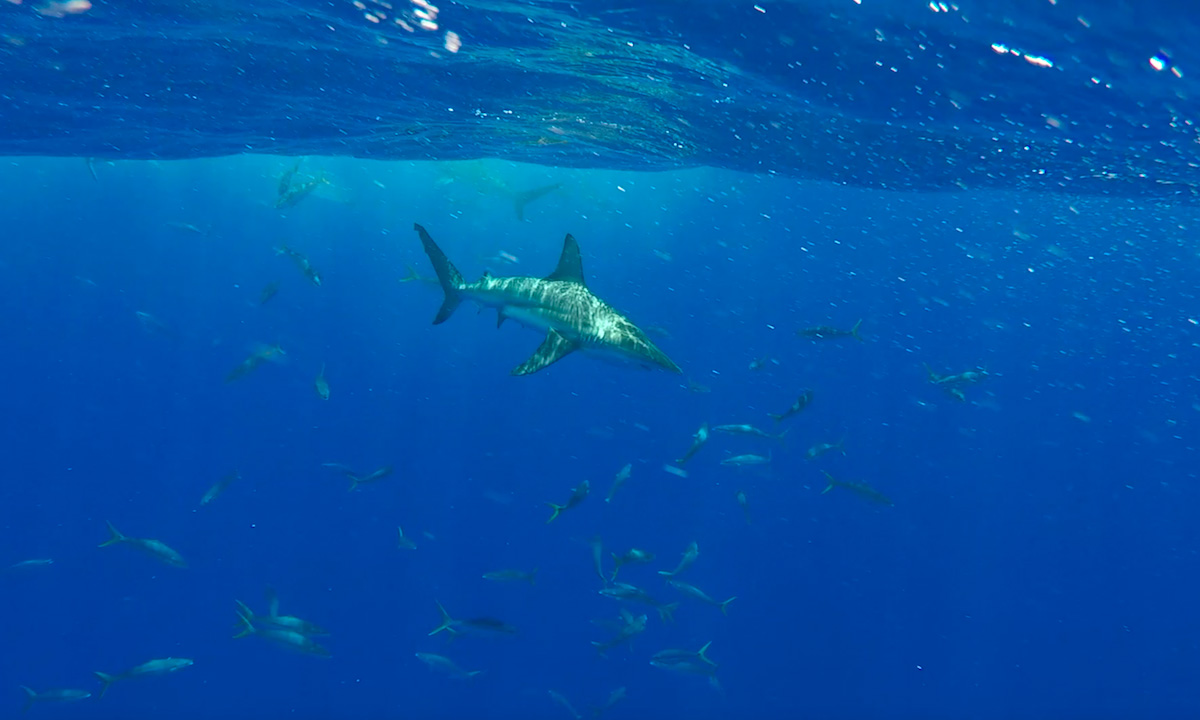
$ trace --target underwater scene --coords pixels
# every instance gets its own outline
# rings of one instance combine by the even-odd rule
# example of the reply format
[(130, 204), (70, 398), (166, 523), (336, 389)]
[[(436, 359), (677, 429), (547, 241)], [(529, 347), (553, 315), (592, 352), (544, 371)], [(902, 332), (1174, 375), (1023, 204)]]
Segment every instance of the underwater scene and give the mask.
[(1177, 3), (619, 0), (345, 0), (266, 2), (8, 0), (0, 4), (0, 283), (5, 470), (0, 495), (0, 718), (602, 718), (826, 718), (830, 719), (1189, 718), (1200, 712), (1196, 429), (1200, 427), (1200, 173), (1198, 11)]

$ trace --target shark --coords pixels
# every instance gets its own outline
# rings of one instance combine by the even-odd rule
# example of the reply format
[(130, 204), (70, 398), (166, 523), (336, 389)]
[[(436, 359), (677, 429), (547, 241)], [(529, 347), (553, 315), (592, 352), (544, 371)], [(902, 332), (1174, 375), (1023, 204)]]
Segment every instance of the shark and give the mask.
[(423, 226), (413, 224), (444, 293), (444, 300), (433, 321), (435, 325), (445, 322), (464, 300), (470, 300), (484, 308), (495, 308), (498, 313), (497, 328), (508, 318), (547, 333), (544, 341), (528, 360), (511, 371), (514, 376), (528, 375), (544, 369), (576, 351), (649, 369), (659, 368), (675, 373), (683, 372), (669, 357), (652, 343), (646, 334), (625, 316), (592, 293), (585, 282), (579, 246), (572, 234), (566, 235), (561, 256), (555, 270), (545, 277), (496, 277), (486, 273), (476, 282), (468, 284)]

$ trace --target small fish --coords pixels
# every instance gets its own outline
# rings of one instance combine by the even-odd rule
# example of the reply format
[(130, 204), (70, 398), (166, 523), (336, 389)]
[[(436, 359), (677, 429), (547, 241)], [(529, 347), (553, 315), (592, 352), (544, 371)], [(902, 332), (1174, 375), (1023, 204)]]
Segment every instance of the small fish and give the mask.
[(296, 652), (326, 658), (332, 656), (328, 650), (314, 641), (307, 635), (298, 631), (274, 625), (257, 625), (251, 619), (239, 612), (238, 616), (242, 622), (243, 626), (242, 630), (234, 636), (235, 639), (254, 635)]
[(417, 546), (410, 538), (406, 536), (401, 526), (397, 525), (398, 535), (398, 549), (416, 550)]
[(322, 286), (322, 279), (307, 257), (301, 253), (290, 248), (286, 245), (282, 245), (275, 250), (276, 255), (286, 255), (290, 257), (303, 273), (315, 286)]
[(456, 679), (472, 679), (484, 671), (472, 671), (468, 672), (463, 670), (455, 663), (447, 657), (435, 654), (418, 652), (414, 655), (422, 662), (432, 669)]
[(693, 541), (685, 550), (678, 566), (673, 571), (658, 571), (658, 574), (669, 577), (673, 577), (679, 575), (691, 566), (697, 559), (699, 555), (698, 542)]
[(277, 195), (281, 197), (286, 195), (290, 189), (292, 180), (295, 175), (299, 170), (304, 159), (302, 156), (292, 167), (285, 170), (281, 175), (278, 182), (277, 191)]
[(892, 500), (872, 487), (863, 483), (839, 480), (826, 471), (822, 471), (827, 479), (827, 484), (820, 494), (827, 494), (836, 487), (843, 488), (873, 503), (886, 506), (895, 506)]
[(589, 493), (590, 487), (590, 482), (584, 479), (573, 491), (571, 496), (565, 504), (560, 505), (550, 502), (545, 503), (552, 508), (552, 515), (546, 522), (547, 525), (557, 519), (562, 512), (575, 508), (584, 501)]
[(264, 305), (276, 296), (280, 287), (280, 281), (272, 281), (265, 286), (261, 291), (259, 300), (261, 305)]
[(273, 362), (281, 360), (286, 353), (279, 345), (263, 346), (257, 349), (229, 373), (225, 379), (226, 384), (247, 376), (265, 362), (271, 361)]
[(330, 396), (330, 388), (325, 376), (325, 363), (323, 363), (317, 377), (314, 379), (314, 388), (319, 398), (323, 400), (328, 400)]
[(235, 470), (227, 474), (220, 479), (205, 492), (201, 499), (200, 504), (202, 506), (209, 504), (225, 491), (233, 482), (240, 479), (239, 473)]
[(931, 383), (940, 387), (951, 397), (960, 402), (966, 402), (964, 388), (976, 384), (989, 376), (984, 368), (978, 368), (951, 375), (940, 375), (933, 371), (929, 364), (924, 365)]
[(89, 691), (75, 689), (51, 689), (39, 693), (27, 686), (19, 686), (26, 695), (26, 701), (22, 712), (26, 712), (36, 703), (64, 703), (81, 701), (93, 697)]
[(799, 336), (816, 341), (819, 340), (831, 340), (845, 338), (854, 338), (860, 342), (864, 342), (863, 338), (859, 335), (859, 330), (863, 319), (859, 319), (850, 330), (843, 330), (838, 328), (827, 326), (818, 326), (801, 329), (796, 331)]
[(122, 544), (131, 546), (155, 558), (168, 565), (181, 568), (188, 568), (187, 563), (181, 555), (161, 541), (154, 539), (143, 539), (128, 537), (122, 534), (109, 521), (107, 525), (110, 535), (109, 539), (99, 545), (100, 548), (108, 547), (113, 545)]
[(744, 491), (739, 490), (736, 494), (736, 499), (738, 504), (741, 508), (747, 525), (751, 525), (752, 523), (747, 497)]
[(149, 313), (141, 311), (136, 311), (135, 315), (143, 330), (149, 334), (174, 338), (176, 333), (165, 323), (160, 319)]
[(169, 658), (151, 660), (119, 674), (111, 674), (100, 672), (93, 673), (102, 683), (102, 689), (97, 697), (102, 698), (113, 683), (119, 680), (124, 680), (139, 677), (155, 676), (168, 674), (194, 665), (194, 660), (185, 658)]
[(652, 666), (679, 673), (706, 676), (714, 687), (720, 687), (715, 675), (718, 665), (707, 657), (706, 653), (712, 642), (708, 642), (698, 652), (670, 649), (655, 654), (649, 662)]
[(526, 582), (532, 586), (535, 585), (536, 577), (539, 569), (535, 568), (531, 571), (527, 572), (511, 569), (507, 569), (489, 572), (482, 574), (484, 579), (501, 582)]
[(629, 478), (631, 475), (632, 464), (627, 464), (615, 475), (613, 483), (606, 497), (605, 502), (610, 503), (617, 492)]
[(683, 465), (688, 461), (702, 448), (709, 438), (709, 428), (708, 423), (703, 423), (699, 429), (693, 435), (693, 443), (684, 455), (675, 461), (677, 465)]
[(744, 435), (782, 442), (789, 431), (785, 430), (777, 435), (768, 433), (749, 424), (736, 424), (734, 425), (721, 425), (710, 428), (714, 432), (718, 432), (727, 434)]
[(357, 490), (359, 486), (379, 481), (391, 475), (393, 471), (393, 467), (390, 464), (379, 468), (364, 476), (358, 476), (350, 472), (345, 472), (350, 481), (350, 485), (347, 491), (353, 491)]
[(329, 181), (323, 173), (319, 176), (311, 179), (297, 185), (291, 186), (289, 177), (289, 188), (278, 196), (275, 203), (276, 209), (285, 209), (293, 207), (311, 194), (322, 185), (330, 185)]
[(623, 686), (612, 691), (606, 700), (603, 704), (592, 708), (592, 718), (598, 718), (606, 711), (627, 697), (626, 688)]
[(452, 618), (441, 604), (435, 600), (442, 619), (440, 625), (427, 634), (431, 636), (446, 631), (452, 636), (471, 633), (480, 634), (495, 634), (514, 635), (518, 632), (514, 627), (495, 618), (489, 616), (462, 620)]
[(667, 583), (684, 594), (687, 595), (704, 603), (718, 607), (723, 615), (727, 615), (727, 606), (736, 599), (736, 596), (731, 597), (724, 601), (716, 601), (698, 588), (672, 577), (667, 579)]
[(710, 386), (698, 383), (688, 378), (686, 382), (686, 387), (689, 392), (696, 394), (707, 394), (711, 392), (711, 388)]
[(608, 580), (605, 576), (602, 565), (603, 555), (603, 543), (600, 535), (595, 535), (588, 542), (592, 555), (594, 573), (600, 578), (602, 584), (607, 584)]
[(248, 607), (238, 601), (239, 612), (243, 613), (256, 624), (264, 624), (295, 631), (308, 636), (316, 636), (329, 635), (329, 632), (310, 622), (294, 616), (280, 614), (278, 595), (273, 587), (269, 586), (265, 589), (265, 596), (268, 606), (268, 614), (264, 616), (251, 613)]
[(721, 465), (739, 467), (765, 465), (771, 462), (770, 456), (762, 456), (754, 454), (744, 454), (721, 459)]
[(169, 221), (166, 223), (166, 227), (183, 232), (203, 236), (207, 236), (210, 231), (203, 230), (193, 224), (179, 221)]
[(799, 413), (805, 409), (813, 401), (813, 391), (809, 389), (805, 389), (795, 402), (782, 414), (777, 414), (769, 413), (769, 416), (773, 418), (776, 424)]
[(768, 356), (763, 356), (765, 357), (752, 359), (748, 366), (749, 371), (759, 371), (763, 369), (768, 365), (778, 365), (778, 361)]
[(559, 693), (553, 690), (549, 690), (548, 692), (551, 698), (565, 709), (571, 716), (577, 720), (582, 720), (582, 715), (577, 711), (573, 707), (566, 697)]
[(814, 460), (832, 451), (839, 451), (845, 456), (844, 441), (839, 441), (836, 443), (819, 443), (812, 446), (806, 451), (805, 456), (807, 460)]
[(55, 562), (50, 558), (34, 558), (20, 561), (8, 566), (8, 569), (19, 569), (39, 567), (46, 567), (51, 565)]
[(619, 556), (615, 553), (611, 554), (616, 566), (609, 580), (614, 582), (621, 567), (630, 564), (648, 564), (654, 561), (655, 555), (649, 552), (635, 548), (632, 548), (623, 555)]
[(959, 373), (948, 375), (940, 375), (934, 371), (928, 364), (924, 365), (931, 383), (941, 386), (962, 386), (975, 384), (988, 377), (988, 372), (983, 368), (977, 368)]
[(600, 590), (600, 594), (606, 597), (628, 602), (634, 602), (648, 605), (657, 609), (662, 620), (668, 621), (673, 619), (673, 613), (678, 607), (678, 603), (665, 604), (661, 603), (644, 590), (628, 583), (616, 582)]
[(615, 634), (610, 640), (602, 642), (593, 641), (592, 644), (602, 656), (610, 649), (625, 643), (629, 643), (646, 629), (647, 615), (635, 616), (627, 610), (622, 609), (620, 621), (592, 621), (595, 623), (610, 627)]
[(398, 283), (417, 282), (436, 285), (440, 283), (436, 277), (431, 277), (421, 276), (412, 265), (406, 265), (409, 274), (398, 279)]

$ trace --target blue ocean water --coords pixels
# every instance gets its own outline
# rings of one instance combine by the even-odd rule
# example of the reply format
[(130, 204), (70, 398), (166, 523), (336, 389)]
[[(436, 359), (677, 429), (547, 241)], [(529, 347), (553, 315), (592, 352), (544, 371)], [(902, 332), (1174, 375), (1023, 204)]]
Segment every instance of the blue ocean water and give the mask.
[[(638, 22), (627, 5), (464, 3), (443, 8), (439, 32), (316, 43), (305, 32), (362, 25), (352, 6), (275, 5), (267, 38), (236, 25), (253, 7), (183, 6), (135, 5), (47, 15), (28, 5), (3, 7), (9, 124), (1, 129), (0, 279), (0, 377), (6, 378), (0, 572), (0, 718), (20, 715), (25, 687), (101, 690), (93, 672), (119, 673), (153, 658), (191, 658), (195, 665), (165, 676), (120, 680), (98, 700), (35, 704), (29, 717), (571, 718), (553, 690), (587, 718), (619, 687), (627, 692), (603, 717), (1034, 718), (1192, 717), (1197, 710), (1195, 481), (1197, 262), (1189, 63), (1186, 8), (1107, 9), (889, 5), (857, 20), (852, 3), (648, 4)], [(579, 242), (588, 287), (647, 331), (683, 374), (612, 365), (577, 353), (530, 377), (510, 377), (543, 337), (466, 304), (444, 325), (430, 324), (443, 298), (426, 257), (412, 225), (423, 224), (465, 276), (549, 274), (570, 232)], [(690, 49), (659, 68), (679, 82), (671, 96), (608, 55), (623, 82), (558, 96), (500, 62), (555, 42), (555, 22)], [(930, 24), (947, 22), (941, 54), (917, 74), (935, 77), (949, 47), (1006, 27), (1018, 55), (984, 45), (965, 51), (1020, 67), (981, 76), (974, 101), (924, 112), (901, 100), (926, 93), (922, 82), (867, 80), (864, 46), (932, 42)], [(522, 130), (498, 135), (492, 110), (452, 123), (431, 113), (357, 134), (337, 125), (377, 99), (370, 45), (419, 65), (390, 96), (392, 112), (419, 110), (466, 87), (480, 106), (525, 95)], [(600, 594), (590, 544), (598, 535), (608, 556), (637, 546), (657, 555), (650, 566), (621, 568), (620, 578), (680, 607), (667, 623), (650, 607), (646, 632), (602, 658), (591, 645), (625, 606)], [(270, 586), (285, 612), (328, 628), (326, 659), (237, 634), (236, 599), (265, 614)], [(816, 59), (824, 42), (856, 48), (855, 63), (822, 66), (820, 108), (783, 80), (787, 59), (761, 49), (759, 15)], [(746, 123), (765, 100), (823, 122), (756, 143)], [(518, 630), (500, 638), (432, 636), (440, 602), (455, 618), (497, 617)], [(308, 59), (232, 84), (235, 62), (292, 39)], [(788, 431), (782, 442), (715, 434), (678, 475), (672, 470), (704, 422)], [(744, 80), (693, 103), (675, 72), (700, 60)], [(705, 646), (720, 684), (650, 665), (656, 652)], [(104, 548), (107, 521), (129, 536), (162, 540), (188, 560), (184, 570), (122, 546)], [(729, 605), (727, 616), (662, 582), (692, 541), (701, 553), (682, 577)], [(226, 76), (159, 45), (175, 33), (233, 58)], [(279, 182), (303, 152), (296, 180), (328, 180), (292, 207), (276, 208)], [(169, 81), (208, 91), (194, 111), (172, 98), (128, 94)], [(1062, 90), (1107, 64), (1108, 105)], [(604, 114), (653, 96), (656, 110), (600, 135)], [(466, 682), (429, 669), (414, 654), (438, 653), (480, 676)], [(393, 475), (353, 491), (333, 462), (363, 473), (391, 464)], [(862, 341), (798, 337), (803, 327), (851, 328), (860, 318)], [(957, 398), (929, 376), (986, 371)], [(587, 479), (590, 497), (548, 525), (549, 510)], [(263, 346), (284, 351), (232, 383), (226, 376)], [(826, 483), (823, 471), (884, 493), (892, 505)], [(537, 569), (536, 584), (485, 581), (484, 572)], [(769, 418), (812, 389), (812, 406), (777, 425)], [(745, 452), (769, 456), (769, 465), (736, 469), (720, 461)], [(461, 29), (463, 49), (434, 56), (448, 26)], [(278, 247), (305, 255), (321, 276), (319, 287)], [(210, 504), (200, 497), (229, 472), (240, 476)], [(322, 81), (332, 94), (310, 108), (299, 99)], [(894, 91), (876, 103), (855, 97), (863, 84)], [(807, 459), (810, 446), (841, 441), (846, 450)], [(149, 62), (173, 61), (171, 73), (128, 74)], [(609, 503), (604, 497), (626, 463), (632, 476)], [(519, 216), (513, 198), (551, 187)], [(517, 32), (522, 12), (539, 28), (532, 39)], [(127, 83), (103, 98), (88, 94), (106, 83)], [(319, 398), (313, 382), (323, 371), (331, 397)], [(332, 58), (362, 72), (329, 74)], [(397, 525), (417, 548), (397, 548)]]

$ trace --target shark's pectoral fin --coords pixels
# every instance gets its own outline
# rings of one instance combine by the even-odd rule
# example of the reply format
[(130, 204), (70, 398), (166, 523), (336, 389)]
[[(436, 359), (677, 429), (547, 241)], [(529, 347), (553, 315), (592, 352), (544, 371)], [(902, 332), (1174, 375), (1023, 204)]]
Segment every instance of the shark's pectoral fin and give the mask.
[(506, 319), (506, 317), (502, 309), (498, 309), (497, 322), (496, 328), (500, 328)]
[(527, 375), (539, 371), (561, 359), (577, 349), (578, 345), (554, 330), (550, 330), (545, 340), (529, 360), (513, 370), (511, 374), (515, 376)]

